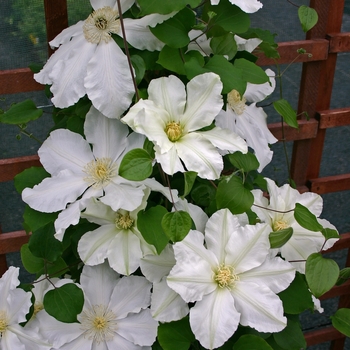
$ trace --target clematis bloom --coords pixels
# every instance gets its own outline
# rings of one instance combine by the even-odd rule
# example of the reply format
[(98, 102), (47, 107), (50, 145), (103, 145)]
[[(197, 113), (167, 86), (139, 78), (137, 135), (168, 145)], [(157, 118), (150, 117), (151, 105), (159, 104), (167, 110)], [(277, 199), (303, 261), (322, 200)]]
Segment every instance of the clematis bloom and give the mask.
[(185, 168), (190, 171), (196, 171), (200, 177), (210, 179), (218, 179), (223, 168), (223, 161), (218, 149), (230, 152), (240, 151), (243, 153), (247, 153), (247, 146), (244, 140), (232, 131), (215, 127), (207, 131), (199, 131), (203, 128), (210, 126), (214, 119), (220, 111), (223, 104), (221, 93), (222, 85), (219, 76), (213, 73), (205, 73), (195, 77), (188, 83), (186, 88), (179, 78), (172, 76), (155, 79), (150, 82), (148, 89), (148, 99), (137, 102), (123, 118), (122, 122), (128, 124), (135, 132), (145, 135), (154, 145), (156, 161), (160, 163), (165, 173), (172, 175), (178, 171), (185, 172)]
[(175, 244), (174, 249), (176, 262), (167, 279), (168, 286), (175, 290), (187, 302), (197, 302), (190, 310), (190, 326), (196, 338), (205, 348), (213, 349), (221, 346), (233, 335), (239, 324), (254, 328), (260, 332), (280, 332), (286, 325), (282, 302), (276, 294), (287, 288), (294, 278), (295, 270), (292, 265), (278, 257), (270, 258), (268, 237), (270, 230), (268, 224), (261, 224), (240, 226), (238, 219), (227, 208), (214, 213), (206, 224), (205, 234), (195, 230), (191, 230), (184, 240)]
[[(258, 11), (263, 5), (260, 1), (256, 0), (229, 0), (231, 4), (238, 6), (241, 10), (247, 13), (254, 13)], [(214, 5), (218, 5), (220, 1), (221, 0), (210, 0), (211, 4)]]

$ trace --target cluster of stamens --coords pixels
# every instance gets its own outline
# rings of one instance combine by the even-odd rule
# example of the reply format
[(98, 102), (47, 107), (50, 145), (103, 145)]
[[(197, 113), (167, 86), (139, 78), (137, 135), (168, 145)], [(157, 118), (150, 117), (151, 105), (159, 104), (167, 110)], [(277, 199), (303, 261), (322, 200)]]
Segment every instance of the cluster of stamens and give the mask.
[(274, 221), (274, 222), (272, 226), (274, 232), (283, 230), (291, 226), (284, 220), (278, 220)]
[(217, 269), (215, 273), (214, 279), (220, 288), (227, 288), (231, 290), (234, 286), (237, 280), (238, 282), (239, 280), (239, 276), (234, 273), (234, 267), (221, 264)]
[(117, 228), (126, 230), (131, 228), (134, 224), (134, 220), (130, 217), (130, 213), (126, 211), (124, 213), (121, 211), (120, 210), (117, 214), (116, 221), (115, 219), (115, 224)]
[(87, 175), (84, 179), (89, 185), (94, 187), (98, 189), (102, 188), (108, 184), (117, 174), (117, 165), (109, 158), (98, 158), (91, 161), (85, 166), (84, 171)]
[(118, 11), (114, 10), (110, 7), (106, 6), (95, 11), (86, 19), (83, 28), (83, 32), (86, 39), (89, 42), (96, 44), (100, 43), (102, 41), (108, 42), (111, 38), (112, 33), (118, 34), (120, 30), (120, 24), (119, 15)]
[(167, 134), (169, 140), (173, 142), (177, 141), (181, 138), (182, 134), (183, 131), (181, 126), (180, 123), (176, 122), (172, 122), (168, 123), (165, 129), (165, 133)]
[(244, 111), (246, 106), (246, 100), (243, 96), (242, 98), (240, 94), (237, 90), (233, 89), (227, 96), (227, 102), (230, 107), (235, 113), (239, 115), (243, 114)]
[(0, 339), (6, 331), (9, 322), (7, 314), (5, 311), (0, 311)]

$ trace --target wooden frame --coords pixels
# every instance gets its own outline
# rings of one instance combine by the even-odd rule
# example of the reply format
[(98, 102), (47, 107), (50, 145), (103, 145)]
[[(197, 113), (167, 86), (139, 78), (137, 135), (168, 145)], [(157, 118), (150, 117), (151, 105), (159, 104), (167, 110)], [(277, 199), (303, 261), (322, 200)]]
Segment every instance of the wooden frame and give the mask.
[[(341, 27), (344, 5), (344, 0), (311, 0), (309, 5), (317, 10), (319, 17), (319, 22), (307, 35), (306, 40), (280, 43), (278, 49), (281, 57), (277, 63), (303, 62), (303, 66), (298, 109), (299, 113), (306, 111), (311, 120), (299, 119), (299, 130), (284, 126), (284, 140), (289, 141), (294, 141), (291, 169), (293, 178), (299, 188), (306, 189), (321, 194), (346, 190), (350, 190), (350, 174), (342, 174), (320, 178), (319, 173), (324, 141), (327, 128), (350, 125), (350, 106), (342, 108), (331, 110), (330, 105), (332, 86), (337, 58), (337, 54), (341, 52), (350, 52), (350, 33), (341, 33)], [(41, 90), (43, 86), (35, 82), (29, 69), (24, 68), (14, 70), (0, 71), (0, 94), (8, 94)], [(52, 39), (68, 25), (66, 0), (44, 0), (48, 41)], [(38, 156), (32, 156), (0, 160), (0, 182), (12, 180), (15, 175), (28, 167), (40, 165)], [(28, 241), (29, 236), (23, 231), (0, 233), (0, 275), (7, 269), (5, 257), (6, 253), (19, 250), (22, 244)], [(332, 340), (331, 350), (337, 350), (343, 349), (346, 337), (331, 327), (323, 329), (305, 333), (305, 337), (309, 346)], [(350, 281), (341, 286), (335, 287), (320, 299), (340, 296), (339, 307), (350, 307)], [(330, 251), (348, 249), (347, 266), (350, 266), (350, 233), (343, 233), (340, 240)], [(270, 124), (269, 128), (278, 139), (282, 139), (281, 124)], [(276, 63), (259, 54), (257, 64), (262, 66)], [(299, 47), (305, 49), (311, 55), (300, 55), (296, 58)]]

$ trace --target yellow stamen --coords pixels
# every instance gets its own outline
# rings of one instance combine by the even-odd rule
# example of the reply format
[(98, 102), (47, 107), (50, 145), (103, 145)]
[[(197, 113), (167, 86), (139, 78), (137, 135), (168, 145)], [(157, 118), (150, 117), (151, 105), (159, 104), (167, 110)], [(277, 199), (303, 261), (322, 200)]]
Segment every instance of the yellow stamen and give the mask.
[(230, 289), (235, 286), (236, 281), (239, 281), (239, 276), (234, 273), (234, 268), (231, 266), (229, 266), (222, 264), (217, 268), (214, 279), (220, 288), (226, 288)]
[(227, 100), (228, 104), (231, 108), (236, 114), (240, 115), (244, 112), (246, 105), (246, 100), (243, 96), (242, 99), (240, 94), (237, 90), (233, 89), (227, 96)]
[(182, 135), (182, 128), (180, 124), (176, 122), (171, 122), (169, 123), (168, 123), (165, 129), (165, 131), (170, 141), (174, 142), (180, 139)]

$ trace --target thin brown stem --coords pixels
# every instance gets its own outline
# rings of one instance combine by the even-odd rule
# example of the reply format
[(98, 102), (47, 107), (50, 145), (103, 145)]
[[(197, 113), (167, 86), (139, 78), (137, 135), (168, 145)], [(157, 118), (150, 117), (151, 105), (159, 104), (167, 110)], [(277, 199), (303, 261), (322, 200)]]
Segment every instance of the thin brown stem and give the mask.
[(292, 209), (285, 211), (281, 211), (265, 207), (258, 205), (254, 203), (253, 202), (253, 206), (259, 207), (259, 208), (274, 212), (285, 214), (286, 213), (292, 212), (296, 209)]

